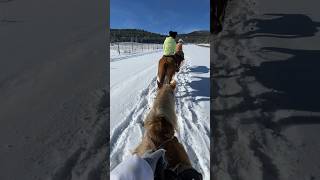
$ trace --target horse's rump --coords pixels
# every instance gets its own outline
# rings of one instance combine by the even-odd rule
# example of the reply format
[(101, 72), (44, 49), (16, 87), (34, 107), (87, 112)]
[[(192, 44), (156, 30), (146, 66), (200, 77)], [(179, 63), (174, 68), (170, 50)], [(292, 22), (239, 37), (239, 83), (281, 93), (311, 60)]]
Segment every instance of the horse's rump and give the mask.
[(159, 60), (158, 71), (158, 75), (157, 79), (158, 87), (161, 88), (163, 84), (169, 84), (171, 81), (175, 73), (176, 63), (175, 56), (164, 56)]

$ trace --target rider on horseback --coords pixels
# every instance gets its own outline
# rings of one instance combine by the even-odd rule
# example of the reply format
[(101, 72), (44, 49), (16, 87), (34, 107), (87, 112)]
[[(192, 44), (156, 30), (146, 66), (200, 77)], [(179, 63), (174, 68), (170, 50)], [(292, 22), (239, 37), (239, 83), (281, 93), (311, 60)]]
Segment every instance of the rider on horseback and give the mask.
[[(164, 83), (166, 83), (169, 84), (172, 79), (173, 75), (174, 76), (176, 69), (176, 60), (175, 55), (176, 47), (176, 43), (175, 39), (177, 35), (177, 32), (170, 31), (169, 34), (168, 38), (167, 36), (166, 38), (163, 45), (163, 56), (159, 61), (158, 71), (158, 75), (157, 82), (158, 88), (161, 88)], [(165, 82), (165, 78), (168, 81), (166, 82)]]
[(171, 57), (175, 60), (176, 64), (176, 72), (178, 72), (180, 67), (181, 62), (184, 60), (184, 55), (182, 49), (183, 40), (181, 39), (180, 38), (177, 44), (175, 40), (176, 39), (177, 33), (177, 32), (170, 31), (169, 33), (169, 37), (166, 38), (163, 45), (164, 52), (164, 56), (167, 57)]
[[(157, 82), (158, 88), (161, 88), (164, 83), (170, 84), (171, 81), (175, 73), (179, 71), (180, 65), (183, 60), (184, 60), (184, 56), (182, 50), (182, 45), (183, 41), (184, 40), (180, 39), (177, 45), (175, 39), (177, 35), (177, 32), (170, 31), (168, 36), (165, 40), (163, 46), (163, 57), (160, 59), (158, 69), (158, 73)], [(164, 80), (166, 79), (167, 81)]]
[(169, 34), (168, 38), (167, 36), (164, 42), (163, 47), (164, 52), (163, 55), (167, 57), (173, 57), (175, 53), (176, 47), (176, 41), (175, 41), (177, 34), (177, 32), (170, 31)]

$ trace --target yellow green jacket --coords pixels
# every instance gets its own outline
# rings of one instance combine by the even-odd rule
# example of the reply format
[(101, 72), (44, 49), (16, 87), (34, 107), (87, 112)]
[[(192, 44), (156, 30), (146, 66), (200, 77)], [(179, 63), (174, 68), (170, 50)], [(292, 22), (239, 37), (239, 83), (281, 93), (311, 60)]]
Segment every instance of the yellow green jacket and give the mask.
[(174, 38), (170, 37), (166, 37), (166, 38), (163, 45), (163, 55), (173, 55), (175, 54), (176, 46), (176, 42)]

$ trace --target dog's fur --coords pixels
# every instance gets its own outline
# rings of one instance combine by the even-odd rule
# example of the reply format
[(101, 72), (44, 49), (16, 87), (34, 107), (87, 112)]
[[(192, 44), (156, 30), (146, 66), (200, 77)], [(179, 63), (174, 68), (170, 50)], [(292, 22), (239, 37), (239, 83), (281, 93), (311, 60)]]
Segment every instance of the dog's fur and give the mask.
[(137, 147), (134, 152), (141, 156), (147, 151), (156, 149), (160, 146), (166, 150), (166, 158), (168, 162), (168, 168), (173, 168), (177, 166), (177, 165), (185, 167), (191, 167), (191, 164), (187, 154), (182, 144), (178, 142), (177, 138), (174, 135), (176, 129), (177, 131), (177, 118), (175, 112), (175, 101), (174, 92), (176, 85), (175, 81), (169, 85), (170, 84), (164, 84), (162, 88), (158, 90), (156, 98), (152, 108), (148, 114), (146, 118), (144, 123), (145, 133), (141, 143)]

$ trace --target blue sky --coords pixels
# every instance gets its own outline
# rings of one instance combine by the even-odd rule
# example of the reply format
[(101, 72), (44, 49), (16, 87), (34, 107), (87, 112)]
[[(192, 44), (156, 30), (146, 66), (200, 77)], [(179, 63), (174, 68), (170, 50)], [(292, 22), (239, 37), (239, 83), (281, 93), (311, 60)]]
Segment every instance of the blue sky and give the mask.
[(147, 31), (165, 34), (170, 30), (176, 31), (179, 33), (188, 33), (197, 30), (209, 30), (210, 24), (210, 0), (110, 0), (110, 22), (111, 28), (134, 28), (147, 30)]

